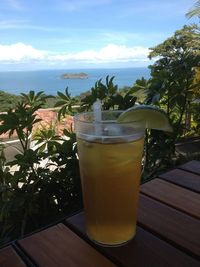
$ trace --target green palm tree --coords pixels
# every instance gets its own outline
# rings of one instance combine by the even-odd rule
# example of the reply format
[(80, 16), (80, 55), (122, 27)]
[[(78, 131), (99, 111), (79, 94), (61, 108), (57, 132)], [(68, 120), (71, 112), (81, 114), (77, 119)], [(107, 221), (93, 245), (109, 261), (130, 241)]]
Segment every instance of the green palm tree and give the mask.
[(193, 8), (186, 13), (186, 15), (189, 19), (190, 18), (195, 16), (200, 17), (200, 0), (197, 0), (196, 3), (195, 3)]

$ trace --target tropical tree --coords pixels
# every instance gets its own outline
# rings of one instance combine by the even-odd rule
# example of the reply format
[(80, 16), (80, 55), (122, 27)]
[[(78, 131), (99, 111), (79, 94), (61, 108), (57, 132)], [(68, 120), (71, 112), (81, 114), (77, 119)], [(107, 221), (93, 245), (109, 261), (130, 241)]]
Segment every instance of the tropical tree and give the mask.
[(191, 129), (191, 116), (193, 111), (194, 113), (192, 120), (195, 121), (195, 130), (199, 129), (198, 125), (199, 125), (198, 119), (195, 114), (197, 110), (194, 103), (200, 96), (200, 81), (198, 78), (198, 74), (200, 59), (200, 28), (196, 25), (192, 25), (188, 26), (184, 26), (182, 29), (176, 31), (173, 36), (169, 38), (162, 43), (151, 49), (149, 56), (150, 59), (156, 59), (155, 63), (149, 67), (151, 71), (151, 77), (144, 87), (147, 91), (147, 97), (144, 103), (157, 105), (166, 110), (173, 126), (174, 130), (173, 134), (168, 134), (154, 130), (147, 130), (146, 134), (145, 151), (146, 149), (145, 170), (150, 175), (154, 175), (156, 171), (170, 166), (170, 165), (176, 157), (175, 144), (176, 140), (184, 135), (189, 134)]
[(198, 79), (196, 79), (200, 60), (200, 29), (196, 24), (189, 26), (184, 26), (181, 30), (177, 30), (173, 36), (169, 38), (161, 44), (151, 49), (149, 57), (150, 59), (155, 58), (159, 59), (150, 67), (151, 71), (151, 84), (149, 87), (149, 91), (147, 99), (147, 103), (152, 103), (155, 98), (159, 101), (159, 105), (165, 108), (172, 121), (174, 122), (175, 129), (178, 137), (182, 135), (184, 131), (185, 119), (191, 107), (192, 102), (197, 98), (200, 97), (200, 84)]
[(194, 16), (196, 16), (200, 17), (200, 0), (197, 0), (196, 3), (195, 3), (193, 8), (186, 13), (186, 15), (189, 19), (190, 18)]

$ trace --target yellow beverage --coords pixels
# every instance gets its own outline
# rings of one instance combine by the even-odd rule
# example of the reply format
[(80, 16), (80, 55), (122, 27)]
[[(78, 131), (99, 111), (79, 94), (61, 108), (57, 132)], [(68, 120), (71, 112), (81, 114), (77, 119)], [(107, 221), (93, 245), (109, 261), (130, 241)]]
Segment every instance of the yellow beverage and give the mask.
[(119, 142), (103, 143), (93, 140), (94, 141), (89, 141), (77, 138), (83, 194), (84, 205), (86, 220), (86, 227), (88, 236), (93, 240), (99, 243), (109, 245), (117, 245), (125, 242), (129, 240), (135, 235), (139, 188), (141, 169), (141, 161), (143, 149), (144, 138), (140, 136), (139, 139)]

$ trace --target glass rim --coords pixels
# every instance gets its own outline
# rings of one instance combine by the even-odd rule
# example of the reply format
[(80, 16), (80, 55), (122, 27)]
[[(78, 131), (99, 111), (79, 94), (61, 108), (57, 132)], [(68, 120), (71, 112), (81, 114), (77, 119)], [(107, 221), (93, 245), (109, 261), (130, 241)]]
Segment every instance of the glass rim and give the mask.
[[(105, 120), (99, 121), (91, 120), (93, 121), (88, 121), (81, 119), (80, 120), (81, 115), (92, 115), (95, 113), (92, 111), (87, 111), (89, 112), (78, 113), (74, 115), (74, 121), (78, 122), (76, 123), (93, 124), (104, 124), (113, 123), (122, 125), (129, 124), (134, 124), (140, 126), (142, 129), (141, 125), (145, 124), (144, 123), (144, 120), (135, 121), (123, 122), (117, 122), (117, 118), (115, 119)], [(125, 111), (126, 110), (103, 110), (102, 113), (121, 113)]]

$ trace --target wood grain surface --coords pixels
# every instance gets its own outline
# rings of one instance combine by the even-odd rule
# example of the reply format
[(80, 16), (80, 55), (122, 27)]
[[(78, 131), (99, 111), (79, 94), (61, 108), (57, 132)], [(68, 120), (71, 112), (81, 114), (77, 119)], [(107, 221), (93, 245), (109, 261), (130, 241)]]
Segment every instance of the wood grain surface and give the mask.
[(195, 192), (200, 193), (200, 179), (199, 175), (186, 171), (179, 169), (175, 169), (160, 175), (158, 176), (163, 179), (171, 182), (178, 185), (182, 186)]
[(80, 238), (64, 225), (62, 223), (32, 235), (28, 237), (18, 241), (19, 244), (23, 249), (36, 264), (41, 267), (87, 267), (91, 266), (100, 267), (112, 267), (116, 266), (83, 240)]
[(200, 220), (192, 217), (182, 212), (178, 211), (174, 209), (151, 198), (141, 194), (140, 196), (138, 220), (141, 225), (155, 234), (157, 234), (163, 238), (167, 240), (173, 244), (177, 245), (192, 254), (195, 254), (196, 256), (200, 256)]
[(142, 185), (140, 191), (144, 194), (171, 206), (177, 209), (195, 217), (199, 219), (200, 219), (200, 194), (197, 193), (186, 189), (161, 179), (156, 178)]
[(200, 161), (194, 160), (191, 161), (180, 166), (179, 168), (189, 171), (190, 171), (192, 172), (200, 175)]
[(25, 263), (22, 260), (17, 254), (14, 249), (10, 246), (9, 246), (0, 250), (0, 267), (26, 267)]
[[(183, 252), (175, 248), (166, 242), (157, 237), (145, 230), (140, 227), (137, 227), (137, 233), (134, 239), (124, 245), (116, 247), (107, 247), (99, 246), (95, 245), (98, 250), (100, 250), (108, 256), (116, 259), (118, 263), (117, 267), (118, 266), (122, 266), (131, 267), (136, 266), (145, 267), (149, 266), (156, 267), (190, 267), (199, 266), (200, 262), (194, 259)], [(85, 228), (85, 222), (84, 213), (82, 212), (68, 219), (67, 222), (74, 230), (84, 238), (87, 239)]]

